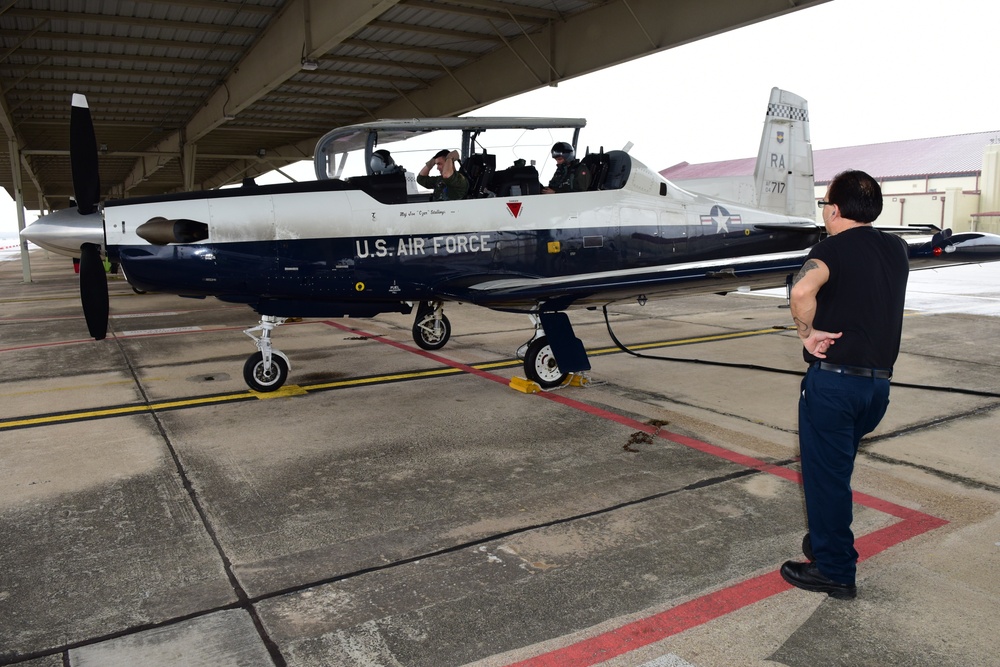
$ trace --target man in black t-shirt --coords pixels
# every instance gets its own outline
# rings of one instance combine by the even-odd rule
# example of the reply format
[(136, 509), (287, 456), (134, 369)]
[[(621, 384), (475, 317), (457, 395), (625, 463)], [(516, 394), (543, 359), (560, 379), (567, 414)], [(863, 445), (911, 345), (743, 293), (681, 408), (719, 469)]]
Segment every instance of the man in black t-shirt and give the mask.
[(873, 178), (862, 171), (846, 171), (834, 177), (820, 206), (829, 236), (812, 249), (791, 287), (791, 310), (809, 368), (802, 382), (799, 406), (799, 438), (803, 484), (809, 528), (802, 548), (811, 563), (785, 562), (780, 575), (793, 586), (839, 598), (854, 598), (857, 555), (851, 530), (853, 515), (851, 476), (861, 437), (874, 430), (886, 412), (889, 400), (889, 379), (899, 350), (909, 259), (907, 245), (898, 237), (880, 231), (870, 225), (882, 211), (882, 190)]

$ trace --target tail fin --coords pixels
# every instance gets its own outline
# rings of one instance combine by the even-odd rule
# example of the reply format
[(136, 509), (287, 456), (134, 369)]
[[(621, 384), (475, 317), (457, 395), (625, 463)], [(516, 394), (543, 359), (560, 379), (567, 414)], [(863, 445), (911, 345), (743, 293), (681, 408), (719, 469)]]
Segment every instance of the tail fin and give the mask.
[(808, 105), (805, 99), (787, 91), (772, 88), (754, 174), (757, 207), (773, 212), (810, 218), (815, 218), (815, 203), (813, 161), (809, 130)]

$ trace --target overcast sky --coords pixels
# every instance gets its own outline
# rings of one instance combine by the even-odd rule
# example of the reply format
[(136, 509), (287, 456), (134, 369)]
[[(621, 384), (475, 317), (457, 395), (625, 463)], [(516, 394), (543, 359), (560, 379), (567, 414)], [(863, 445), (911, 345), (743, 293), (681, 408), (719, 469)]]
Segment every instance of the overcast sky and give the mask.
[[(805, 97), (809, 103), (813, 149), (830, 148), (1000, 129), (1000, 87), (996, 84), (1000, 3), (993, 0), (833, 0), (827, 3), (671, 50), (490, 105), (474, 115), (580, 116), (589, 119), (580, 145), (616, 150), (633, 141), (632, 155), (658, 171), (683, 161), (696, 163), (756, 156), (769, 90), (776, 85)], [(5, 191), (0, 191), (0, 237), (16, 235), (15, 208)]]

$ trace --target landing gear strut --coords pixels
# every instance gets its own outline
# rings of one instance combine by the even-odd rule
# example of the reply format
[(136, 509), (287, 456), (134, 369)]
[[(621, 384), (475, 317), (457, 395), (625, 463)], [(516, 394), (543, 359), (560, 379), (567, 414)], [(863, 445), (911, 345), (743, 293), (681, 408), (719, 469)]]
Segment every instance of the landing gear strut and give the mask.
[(432, 302), (421, 302), (418, 307), (412, 331), (413, 339), (418, 346), (425, 350), (431, 351), (441, 349), (449, 340), (451, 333), (451, 327), (450, 322), (443, 312), (443, 303), (439, 301)]
[[(285, 354), (272, 348), (271, 339), (271, 331), (285, 322), (285, 318), (280, 318), (263, 314), (258, 325), (243, 331), (254, 341), (259, 351), (251, 355), (244, 365), (243, 374), (247, 385), (253, 390), (260, 392), (271, 392), (280, 388), (287, 380), (290, 368), (289, 360)], [(259, 338), (253, 334), (258, 331), (261, 332)]]

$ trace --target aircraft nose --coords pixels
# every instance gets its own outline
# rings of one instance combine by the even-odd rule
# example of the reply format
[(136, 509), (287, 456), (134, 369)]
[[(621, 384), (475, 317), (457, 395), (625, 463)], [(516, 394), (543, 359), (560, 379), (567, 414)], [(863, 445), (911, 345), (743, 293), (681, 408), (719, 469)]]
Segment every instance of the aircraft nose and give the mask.
[(102, 213), (98, 211), (82, 216), (75, 207), (58, 211), (40, 217), (20, 232), (21, 237), (37, 246), (58, 254), (79, 258), (81, 245), (87, 243), (103, 246), (105, 241)]

